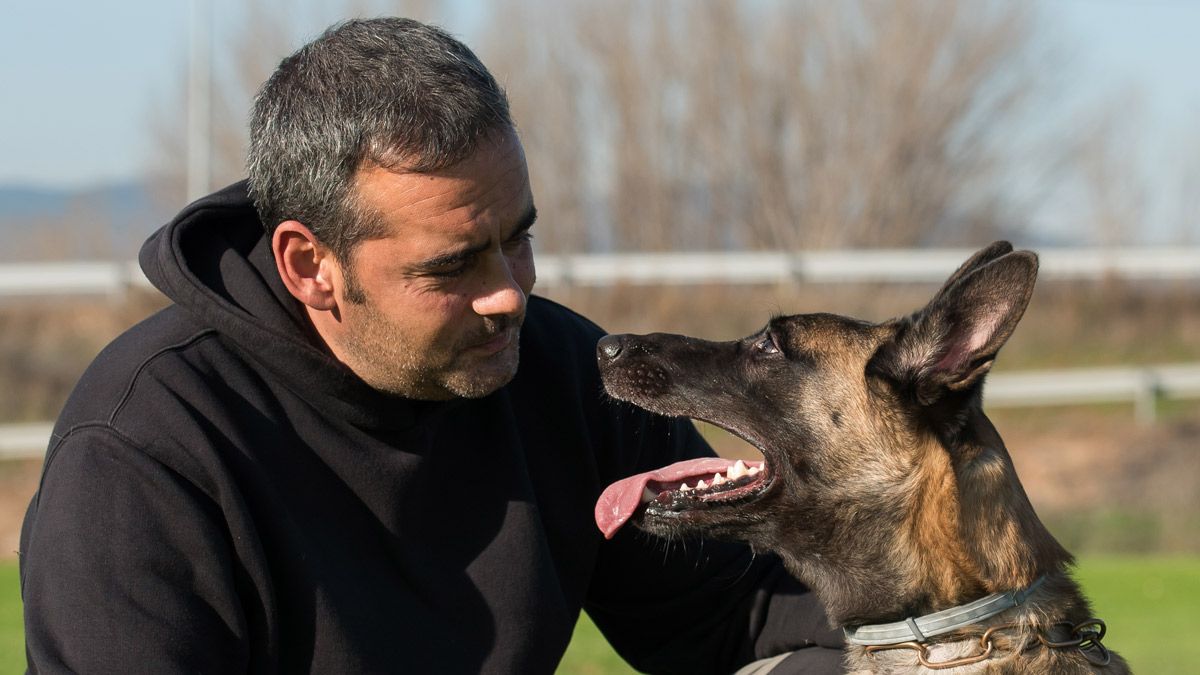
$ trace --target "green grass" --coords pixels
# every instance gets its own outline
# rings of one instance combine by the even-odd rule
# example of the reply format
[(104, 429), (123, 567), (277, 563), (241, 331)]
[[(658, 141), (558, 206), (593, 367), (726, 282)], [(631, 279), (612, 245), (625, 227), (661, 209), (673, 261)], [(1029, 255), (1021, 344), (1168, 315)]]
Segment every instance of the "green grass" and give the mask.
[[(1076, 575), (1091, 598), (1096, 615), (1105, 620), (1110, 631), (1104, 643), (1122, 654), (1136, 673), (1167, 675), (1195, 672), (1195, 664), (1200, 662), (1200, 641), (1192, 640), (1191, 629), (1197, 625), (1196, 608), (1200, 606), (1200, 558), (1137, 557), (1133, 556), (1089, 556), (1081, 561)], [(25, 666), (17, 565), (11, 561), (0, 563), (0, 673), (20, 673)], [(575, 630), (573, 641), (559, 668), (560, 673), (572, 675), (622, 675), (634, 672), (615, 655), (587, 617), (582, 616)]]
[(1200, 644), (1190, 632), (1198, 626), (1196, 611), (1200, 604), (1200, 558), (1149, 558), (1126, 556), (1092, 556), (1081, 560), (1076, 576), (1090, 597), (1095, 614), (1106, 621), (1109, 633), (1103, 642), (1125, 657), (1134, 672), (1167, 675), (1175, 673), (1195, 673), (1200, 662)]
[[(1194, 673), (1200, 660), (1200, 641), (1192, 639), (1191, 630), (1200, 624), (1195, 617), (1200, 604), (1200, 558), (1177, 558), (1134, 556), (1088, 556), (1081, 560), (1075, 575), (1091, 600), (1095, 615), (1106, 622), (1109, 631), (1104, 643), (1127, 659), (1134, 673), (1161, 675)], [(596, 628), (584, 614), (576, 627), (572, 643), (558, 672), (571, 675), (623, 675), (634, 672), (611, 652)]]
[(558, 669), (559, 673), (571, 675), (624, 675), (637, 672), (624, 662), (609, 646), (605, 639), (586, 614), (582, 614), (576, 625), (571, 643)]
[(0, 565), (0, 673), (15, 673), (24, 672), (26, 663), (24, 648), (22, 606), (20, 596), (18, 566), (16, 561), (2, 561)]

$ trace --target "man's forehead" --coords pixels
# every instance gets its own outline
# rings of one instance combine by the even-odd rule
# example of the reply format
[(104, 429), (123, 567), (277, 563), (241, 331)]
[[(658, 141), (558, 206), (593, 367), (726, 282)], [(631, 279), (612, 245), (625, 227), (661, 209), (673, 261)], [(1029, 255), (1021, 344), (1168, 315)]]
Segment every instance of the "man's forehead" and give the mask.
[(427, 168), (431, 160), (400, 154), (391, 157), (385, 156), (379, 161), (365, 160), (356, 172), (361, 176), (381, 171), (402, 175), (422, 176), (447, 180), (474, 180), (482, 170), (505, 164), (526, 164), (522, 142), (514, 130), (500, 130), (493, 133), (478, 142), (467, 156), (451, 163), (438, 162), (437, 168)]
[(432, 225), (441, 230), (452, 229), (456, 223), (465, 225), (482, 217), (512, 217), (532, 206), (527, 170), (519, 143), (506, 144), (507, 151), (500, 152), (493, 146), (448, 169), (425, 173), (397, 171), (378, 166), (365, 167), (358, 172), (356, 183), (357, 195), (366, 207), (375, 211), (391, 224), (424, 227)]
[(424, 174), (396, 172), (381, 168), (366, 169), (359, 174), (359, 197), (366, 207), (377, 213), (384, 226), (382, 236), (366, 247), (396, 265), (414, 270), (468, 255), (506, 240), (531, 225), (535, 212), (524, 159), (518, 144), (516, 151), (485, 156), (486, 161), (457, 166), (451, 171)]

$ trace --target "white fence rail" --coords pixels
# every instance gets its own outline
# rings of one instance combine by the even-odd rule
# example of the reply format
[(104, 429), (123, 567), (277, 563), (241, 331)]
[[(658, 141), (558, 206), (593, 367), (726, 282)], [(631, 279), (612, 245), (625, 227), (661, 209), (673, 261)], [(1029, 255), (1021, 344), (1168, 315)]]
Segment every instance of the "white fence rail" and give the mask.
[[(939, 283), (974, 251), (969, 249), (923, 249), (915, 250), (873, 250), (785, 252), (538, 255), (539, 284), (585, 286), (718, 283)], [(988, 408), (1132, 402), (1138, 421), (1153, 422), (1158, 399), (1200, 398), (1200, 363), (1146, 367), (1055, 370), (993, 374), (984, 395)], [(1138, 280), (1200, 280), (1200, 247), (1145, 247), (1112, 249), (1039, 249), (1042, 279), (1096, 280), (1111, 277)], [(0, 297), (63, 295), (120, 295), (133, 288), (150, 286), (135, 262), (111, 263), (0, 263)], [(0, 426), (0, 458), (37, 457), (44, 452), (52, 427), (46, 423)]]
[[(543, 255), (537, 256), (539, 284), (551, 286), (572, 285), (586, 286), (718, 283), (744, 284), (889, 282), (896, 283), (939, 283), (974, 251), (970, 249), (916, 249), (912, 250), (865, 250), (784, 252), (633, 253), (629, 254)], [(1138, 280), (1200, 280), (1200, 247), (1146, 247), (1114, 249), (1039, 249), (1042, 279), (1096, 280), (1111, 277)], [(117, 296), (131, 288), (149, 285), (135, 262), (117, 263), (27, 263), (0, 265), (0, 297), (12, 296), (100, 294)]]
[[(940, 283), (975, 251), (971, 249), (859, 250), (838, 251), (709, 253), (609, 254), (541, 256), (537, 258), (539, 283), (558, 285), (604, 286), (614, 284), (779, 283), (852, 283), (857, 282)], [(1039, 249), (1041, 278), (1061, 280), (1098, 280), (1111, 277), (1135, 280), (1157, 280), (1200, 279), (1200, 248), (1160, 248), (1112, 249)]]
[(1080, 405), (1104, 403), (1133, 403), (1138, 422), (1153, 424), (1159, 399), (1200, 399), (1200, 364), (1171, 364), (1142, 367), (1117, 367), (1082, 369), (1070, 369), (999, 373), (989, 376), (984, 391), (985, 408), (1016, 407), (1035, 407), (1059, 405)]
[(34, 423), (30, 424), (15, 424), (0, 426), (0, 460), (9, 459), (23, 459), (40, 457), (46, 451), (52, 430), (52, 423)]
[(132, 287), (151, 287), (136, 262), (116, 263), (90, 262), (63, 262), (59, 263), (13, 263), (0, 265), (0, 296), (57, 295), (120, 295)]
[[(1200, 399), (1200, 363), (1132, 367), (1052, 370), (1003, 373), (989, 375), (985, 389), (985, 409), (1109, 403), (1132, 403), (1139, 423), (1154, 423), (1156, 403), (1162, 399)], [(0, 426), (0, 460), (40, 458), (47, 448), (52, 426), (49, 422)]]

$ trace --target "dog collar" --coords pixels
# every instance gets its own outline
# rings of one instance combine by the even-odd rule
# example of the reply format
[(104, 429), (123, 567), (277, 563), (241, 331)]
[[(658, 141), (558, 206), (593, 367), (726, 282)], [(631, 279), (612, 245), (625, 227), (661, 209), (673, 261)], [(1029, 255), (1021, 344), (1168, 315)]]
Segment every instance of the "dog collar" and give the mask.
[(843, 628), (846, 640), (850, 644), (862, 646), (889, 645), (907, 642), (925, 642), (929, 638), (972, 625), (1023, 603), (1046, 580), (1044, 574), (1023, 590), (995, 593), (967, 604), (915, 618), (910, 617), (898, 622), (847, 627)]

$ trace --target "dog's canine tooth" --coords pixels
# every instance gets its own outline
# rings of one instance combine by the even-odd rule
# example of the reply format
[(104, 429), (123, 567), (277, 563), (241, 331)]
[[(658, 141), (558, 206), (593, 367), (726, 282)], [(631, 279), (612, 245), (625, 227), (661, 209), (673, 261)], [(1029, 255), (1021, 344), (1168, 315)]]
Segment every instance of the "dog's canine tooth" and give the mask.
[(728, 471), (727, 474), (730, 479), (737, 479), (747, 475), (747, 468), (744, 462), (739, 459), (734, 464)]

